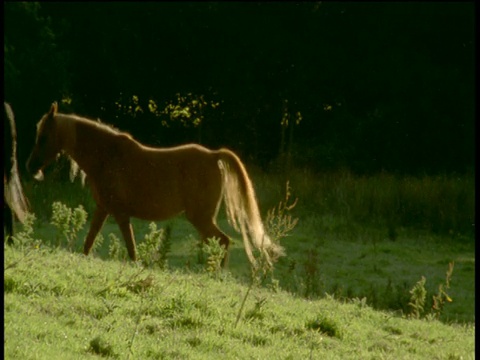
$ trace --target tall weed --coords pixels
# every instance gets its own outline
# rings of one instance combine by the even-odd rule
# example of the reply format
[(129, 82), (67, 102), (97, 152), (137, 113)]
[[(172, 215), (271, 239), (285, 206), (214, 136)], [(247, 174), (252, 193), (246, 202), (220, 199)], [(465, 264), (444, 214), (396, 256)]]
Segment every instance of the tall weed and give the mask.
[(432, 296), (433, 301), (432, 310), (434, 317), (439, 318), (445, 304), (453, 301), (446, 291), (450, 288), (450, 282), (453, 271), (454, 266), (454, 262), (450, 262), (448, 269), (446, 273), (445, 284), (441, 283), (438, 287), (438, 293)]
[(206, 259), (206, 269), (207, 273), (208, 273), (216, 278), (218, 278), (222, 268), (222, 261), (226, 255), (226, 251), (224, 246), (220, 244), (219, 240), (213, 236), (212, 238), (208, 238), (206, 243), (202, 243), (201, 246), (202, 258)]
[(423, 275), (421, 278), (414, 286), (410, 291), (411, 297), (410, 301), (408, 304), (412, 310), (410, 316), (418, 320), (424, 311), (426, 297), (427, 295), (427, 291), (425, 287), (426, 278)]
[(285, 237), (294, 229), (298, 222), (299, 218), (293, 218), (290, 212), (297, 204), (298, 198), (297, 198), (290, 204), (291, 188), (288, 180), (286, 183), (285, 195), (285, 199), (279, 202), (277, 206), (275, 206), (268, 211), (265, 223), (266, 223), (266, 230), (270, 237), (276, 242)]
[(27, 213), (24, 221), (21, 225), (22, 227), (21, 231), (12, 236), (13, 240), (14, 240), (14, 244), (20, 244), (21, 246), (32, 245), (35, 247), (39, 247), (40, 240), (36, 240), (33, 238), (34, 232), (34, 228), (33, 226), (36, 220), (35, 214), (31, 213)]
[[(270, 236), (273, 243), (278, 243), (280, 238), (286, 237), (294, 229), (298, 222), (298, 218), (292, 218), (289, 212), (297, 205), (297, 199), (291, 204), (289, 204), (291, 193), (291, 189), (287, 180), (286, 184), (284, 201), (280, 201), (278, 204), (268, 211), (266, 230)], [(247, 300), (253, 288), (259, 285), (270, 275), (272, 286), (274, 290), (278, 285), (278, 281), (275, 280), (273, 276), (273, 267), (267, 260), (264, 253), (260, 252), (256, 260), (257, 260), (251, 270), (251, 282), (243, 298), (236, 317), (235, 328), (239, 323)], [(262, 306), (257, 305), (255, 312), (256, 314)], [(263, 301), (259, 304), (263, 305), (264, 301)]]
[[(81, 204), (76, 209), (72, 209), (60, 202), (54, 202), (52, 205), (52, 211), (51, 224), (54, 225), (58, 232), (66, 239), (68, 248), (73, 251), (78, 232), (82, 229), (86, 222), (87, 218), (87, 213)], [(57, 234), (58, 245), (60, 246), (61, 242), (61, 237)]]
[(158, 229), (156, 223), (152, 222), (149, 225), (149, 231), (145, 236), (143, 242), (139, 244), (137, 248), (138, 254), (144, 266), (148, 267), (157, 266), (163, 269), (167, 267), (167, 256), (170, 251), (171, 245), (171, 241), (170, 237), (171, 231), (171, 227), (169, 226), (165, 229), (162, 228)]
[(122, 245), (120, 240), (115, 234), (111, 233), (108, 235), (109, 241), (109, 257), (112, 259), (125, 259), (127, 255), (127, 251), (125, 247), (123, 246)]
[[(430, 313), (428, 314), (426, 318), (439, 319), (446, 303), (450, 303), (454, 300), (445, 292), (450, 288), (450, 282), (454, 266), (454, 262), (449, 262), (446, 274), (445, 283), (440, 283), (438, 287), (438, 292), (432, 296), (432, 304)], [(414, 286), (410, 291), (411, 296), (410, 301), (408, 304), (411, 309), (410, 316), (417, 319), (425, 312), (427, 295), (427, 291), (425, 287), (426, 278), (423, 276)]]

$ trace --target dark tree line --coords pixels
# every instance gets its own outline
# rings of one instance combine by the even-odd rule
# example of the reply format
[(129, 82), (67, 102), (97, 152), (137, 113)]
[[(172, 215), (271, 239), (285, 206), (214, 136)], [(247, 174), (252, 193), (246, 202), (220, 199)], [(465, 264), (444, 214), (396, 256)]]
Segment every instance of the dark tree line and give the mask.
[(20, 162), (24, 161), (34, 140), (35, 124), (53, 101), (62, 101), (61, 110), (101, 119), (131, 133), (146, 143), (165, 146), (194, 140), (213, 147), (227, 146), (263, 166), (268, 166), (287, 152), (293, 165), (325, 170), (346, 167), (358, 172), (392, 171), (406, 173), (469, 171), (474, 167), (474, 2), (428, 3), (264, 2), (256, 3), (234, 2), (128, 2), (108, 3), (96, 2), (30, 3), (4, 2), (4, 97), (12, 105), (17, 121)]

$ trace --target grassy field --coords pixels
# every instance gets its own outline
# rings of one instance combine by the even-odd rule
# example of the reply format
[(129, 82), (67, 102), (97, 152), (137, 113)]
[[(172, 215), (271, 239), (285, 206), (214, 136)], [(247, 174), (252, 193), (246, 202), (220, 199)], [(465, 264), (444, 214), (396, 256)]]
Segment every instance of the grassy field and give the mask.
[(4, 296), (5, 337), (4, 344), (5, 359), (85, 359), (92, 358), (147, 359), (215, 359), (221, 357), (231, 359), (413, 359), (474, 359), (474, 325), (446, 324), (436, 320), (407, 319), (393, 312), (373, 310), (364, 300), (339, 301), (330, 296), (315, 300), (307, 300), (282, 290), (255, 286), (247, 298), (248, 287), (228, 272), (213, 277), (209, 272), (181, 269), (157, 270), (128, 262), (105, 260), (96, 256), (87, 257), (58, 248), (41, 247), (35, 248), (6, 247), (5, 251)]
[[(94, 208), (89, 193), (77, 184), (47, 182), (26, 184), (26, 190), (37, 218), (32, 234), (22, 243), (5, 249), (5, 358), (82, 358), (89, 357), (194, 359), (209, 358), (308, 358), (465, 359), (474, 357), (475, 288), (474, 192), (474, 179), (469, 177), (398, 178), (383, 173), (374, 178), (356, 177), (346, 173), (317, 176), (297, 171), (289, 180), (292, 188), (289, 203), (298, 197), (297, 206), (287, 213), (299, 223), (281, 242), (288, 252), (261, 283), (252, 284), (252, 274), (239, 237), (227, 223), (221, 210), (219, 225), (234, 239), (228, 271), (212, 274), (199, 259), (200, 253), (194, 228), (182, 217), (158, 224), (158, 228), (172, 228), (166, 268), (147, 267), (125, 261), (125, 247), (121, 241), (121, 253), (112, 257), (112, 234), (121, 239), (117, 225), (109, 219), (102, 230), (103, 239), (89, 258), (80, 255), (88, 223), (68, 245), (66, 240), (50, 222), (53, 202), (60, 201), (73, 209), (82, 203), (89, 214)], [(263, 214), (285, 199), (285, 179), (252, 172)], [(147, 243), (151, 230), (148, 222), (133, 220), (138, 248)], [(441, 304), (437, 310), (432, 309), (434, 296)], [(445, 276), (450, 264), (454, 264), (451, 276)]]

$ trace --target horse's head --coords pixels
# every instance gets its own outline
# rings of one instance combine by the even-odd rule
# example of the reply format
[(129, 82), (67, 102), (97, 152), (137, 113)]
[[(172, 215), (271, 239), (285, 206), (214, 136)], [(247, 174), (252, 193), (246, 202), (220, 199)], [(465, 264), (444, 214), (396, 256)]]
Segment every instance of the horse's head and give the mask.
[(37, 128), (36, 141), (33, 149), (27, 161), (27, 170), (34, 175), (37, 180), (43, 180), (43, 168), (51, 163), (61, 151), (61, 148), (59, 140), (55, 118), (57, 111), (57, 104), (55, 101), (51, 107), (50, 111), (42, 117), (42, 118), (37, 124)]

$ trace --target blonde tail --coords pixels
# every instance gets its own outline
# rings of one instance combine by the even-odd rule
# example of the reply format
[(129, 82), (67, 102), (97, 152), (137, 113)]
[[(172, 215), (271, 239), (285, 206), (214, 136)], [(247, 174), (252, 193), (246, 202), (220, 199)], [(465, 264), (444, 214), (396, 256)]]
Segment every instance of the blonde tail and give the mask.
[(222, 175), (224, 186), (223, 192), (228, 220), (233, 227), (242, 234), (246, 253), (251, 263), (256, 266), (256, 261), (253, 255), (251, 245), (262, 252), (269, 265), (279, 257), (284, 255), (284, 250), (280, 245), (273, 243), (265, 232), (261, 218), (253, 186), (244, 166), (239, 158), (232, 151), (222, 148), (219, 152), (219, 158), (218, 162)]
[[(7, 153), (8, 158), (5, 164), (4, 171), (4, 200), (10, 208), (15, 214), (19, 221), (23, 223), (28, 212), (29, 208), (29, 203), (24, 194), (18, 170), (17, 157), (16, 128), (14, 116), (12, 108), (8, 103), (4, 102), (6, 118), (3, 125), (8, 124), (10, 133), (4, 136), (11, 136), (11, 148), (5, 150)], [(5, 168), (7, 166), (10, 168)]]

